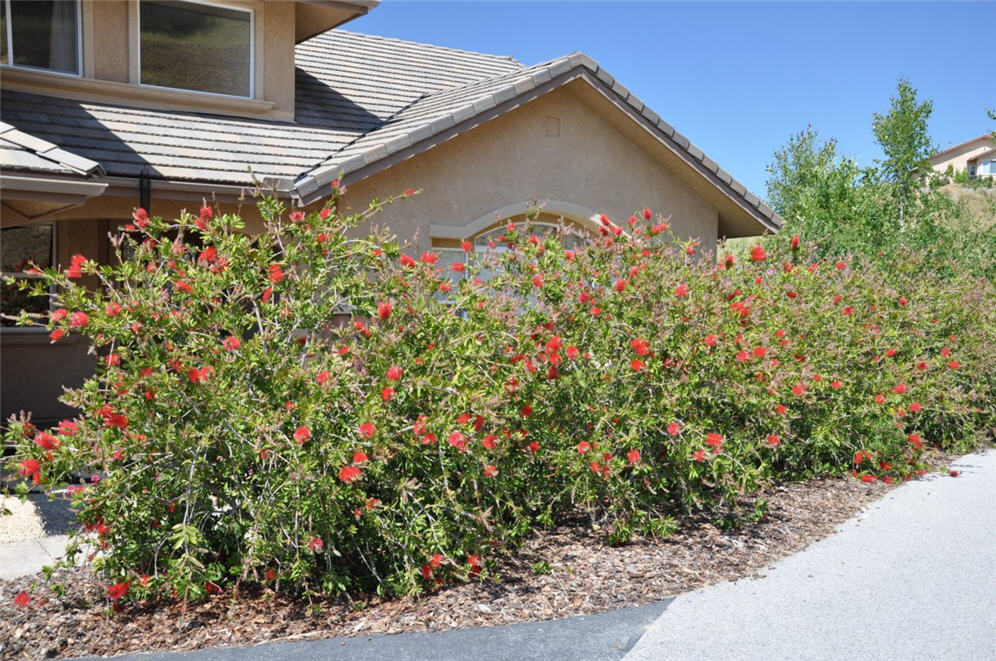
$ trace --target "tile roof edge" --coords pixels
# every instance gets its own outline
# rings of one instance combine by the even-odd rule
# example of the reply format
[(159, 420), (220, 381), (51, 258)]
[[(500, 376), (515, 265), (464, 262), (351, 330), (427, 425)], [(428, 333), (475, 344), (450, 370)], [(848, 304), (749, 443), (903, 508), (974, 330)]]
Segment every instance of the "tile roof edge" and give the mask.
[[(506, 85), (473, 103), (473, 114), (467, 118), (464, 105), (430, 123), (429, 127), (420, 126), (408, 134), (409, 140), (403, 141), (397, 138), (390, 141), (391, 149), (381, 144), (341, 162), (322, 165), (302, 174), (295, 187), (304, 199), (308, 195), (304, 190), (317, 190), (337, 179), (406, 150), (416, 148), (418, 143), (431, 138), (517, 98), (530, 93), (540, 86), (549, 84), (561, 77), (568, 77), (572, 71), (585, 70), (677, 148), (703, 169), (702, 174), (716, 186), (723, 188), (767, 229), (775, 232), (785, 223), (770, 207), (706, 155), (704, 151), (662, 119), (588, 55), (579, 50), (552, 60), (529, 76)], [(543, 71), (549, 71), (549, 79), (544, 80)], [(450, 89), (439, 92), (454, 92)]]
[(56, 163), (61, 166), (78, 174), (87, 176), (94, 175), (101, 176), (105, 174), (104, 168), (100, 163), (80, 156), (62, 148), (57, 145), (22, 131), (8, 123), (0, 121), (0, 137), (23, 148), (39, 157)]
[(310, 38), (313, 39), (332, 32), (340, 34), (363, 37), (388, 41), (404, 44), (411, 44), (449, 51), (455, 53), (459, 53), (480, 56), (498, 60), (505, 60), (516, 64), (523, 68), (527, 67), (512, 55), (485, 53), (478, 51), (453, 47), (386, 36), (334, 28)]

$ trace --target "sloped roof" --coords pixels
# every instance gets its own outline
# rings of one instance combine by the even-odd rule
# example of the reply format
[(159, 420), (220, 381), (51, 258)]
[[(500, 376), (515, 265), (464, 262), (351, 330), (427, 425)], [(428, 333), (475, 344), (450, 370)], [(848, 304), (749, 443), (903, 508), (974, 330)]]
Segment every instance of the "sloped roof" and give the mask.
[(996, 156), (996, 147), (987, 151), (969, 158), (968, 161), (974, 161), (986, 159), (991, 157)]
[(961, 143), (954, 145), (936, 153), (931, 157), (931, 161), (935, 161), (944, 160), (945, 157), (952, 153), (967, 147), (980, 143), (992, 143), (994, 140), (992, 134), (984, 134)]
[(5, 122), (0, 121), (0, 163), (4, 169), (14, 170), (37, 171), (50, 173), (89, 176), (93, 174), (103, 174), (103, 169), (99, 163), (79, 156), (63, 149), (57, 145), (28, 134)]
[[(782, 219), (582, 52), (528, 67), (510, 57), (489, 55), (332, 29), (296, 46), (295, 122), (244, 119), (187, 112), (144, 109), (36, 95), (4, 89), (1, 99), (3, 120), (29, 135), (55, 144), (73, 155), (99, 162), (108, 175), (134, 177), (144, 172), (167, 179), (245, 185), (257, 178), (279, 183), (280, 188), (310, 202), (331, 179), (390, 165), (392, 157), (411, 155), (517, 104), (580, 77), (615, 99), (679, 156), (767, 228), (778, 229)], [(9, 167), (5, 152), (0, 152), (0, 166)]]

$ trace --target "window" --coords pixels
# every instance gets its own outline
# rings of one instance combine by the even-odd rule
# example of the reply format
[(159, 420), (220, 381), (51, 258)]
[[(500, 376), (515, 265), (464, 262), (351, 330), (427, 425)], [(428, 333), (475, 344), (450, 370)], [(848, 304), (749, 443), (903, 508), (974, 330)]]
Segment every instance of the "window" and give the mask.
[(252, 10), (184, 0), (141, 0), (139, 13), (140, 49), (140, 80), (141, 84), (245, 97), (252, 97), (253, 45), (253, 15)]
[(80, 20), (79, 0), (3, 0), (0, 36), (0, 63), (77, 75), (81, 71)]
[[(3, 229), (0, 233), (0, 266), (3, 276), (12, 276), (19, 280), (32, 279), (36, 277), (26, 272), (31, 263), (40, 268), (46, 268), (52, 265), (54, 260), (54, 225), (44, 224)], [(22, 309), (30, 313), (45, 314), (49, 311), (49, 300), (42, 297), (30, 296), (28, 292), (19, 291), (19, 285), (3, 283), (0, 301), (0, 312), (4, 315), (18, 315)], [(15, 321), (5, 318), (1, 320), (3, 326), (15, 326)]]

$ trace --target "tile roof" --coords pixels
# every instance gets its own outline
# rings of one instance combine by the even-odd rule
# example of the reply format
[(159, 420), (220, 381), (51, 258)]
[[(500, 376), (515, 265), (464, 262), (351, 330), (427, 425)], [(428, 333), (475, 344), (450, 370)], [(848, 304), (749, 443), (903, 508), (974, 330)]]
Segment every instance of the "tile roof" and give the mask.
[(50, 173), (80, 175), (103, 174), (103, 169), (99, 163), (79, 156), (63, 149), (57, 145), (26, 133), (5, 122), (0, 122), (0, 163), (5, 169), (35, 171)]
[[(56, 144), (73, 155), (99, 162), (108, 175), (137, 176), (147, 167), (155, 177), (248, 185), (255, 178), (277, 180), (307, 202), (334, 177), (351, 174), (388, 158), (428, 148), (433, 138), (456, 131), (472, 119), (497, 112), (517, 99), (581, 77), (624, 102), (631, 113), (692, 166), (768, 228), (777, 229), (782, 219), (582, 52), (527, 67), (510, 57), (489, 55), (332, 29), (296, 46), (295, 122), (244, 119), (185, 112), (142, 109), (35, 95), (4, 90), (1, 99), (3, 120), (25, 133)], [(10, 151), (0, 143), (0, 164), (7, 169)]]

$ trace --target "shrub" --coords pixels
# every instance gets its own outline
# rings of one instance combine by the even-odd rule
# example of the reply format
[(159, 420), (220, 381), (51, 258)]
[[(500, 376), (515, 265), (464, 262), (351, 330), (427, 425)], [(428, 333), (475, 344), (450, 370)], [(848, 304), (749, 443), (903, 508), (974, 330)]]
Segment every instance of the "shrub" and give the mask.
[[(649, 210), (623, 228), (607, 220), (584, 248), (564, 249), (566, 231), (539, 237), (528, 224), (510, 225), (494, 251), (479, 256), (467, 243), (467, 264), (441, 268), (434, 252), (410, 257), (386, 234), (357, 235), (372, 213), (341, 216), (334, 197), (319, 213), (290, 212), (270, 198), (259, 201), (264, 233), (248, 238), (237, 216), (214, 217), (210, 209), (169, 222), (136, 212), (134, 225), (116, 239), (119, 263), (105, 266), (77, 256), (66, 271), (46, 270), (31, 288), (41, 296), (55, 285), (59, 307), (48, 321), (53, 341), (72, 331), (86, 335), (101, 358), (96, 375), (64, 398), (80, 415), (44, 433), (24, 419), (11, 420), (7, 438), (18, 446), (10, 467), (38, 483), (53, 484), (85, 471), (95, 477), (72, 488), (81, 522), (103, 550), (93, 561), (109, 577), (111, 598), (172, 594), (195, 598), (250, 581), (305, 595), (367, 589), (404, 593), (483, 574), (497, 551), (514, 545), (533, 527), (581, 511), (619, 543), (636, 533), (667, 534), (680, 510), (723, 512), (766, 481), (850, 471), (864, 479), (902, 480), (918, 473), (923, 443), (967, 448), (992, 428), (992, 283), (962, 273), (933, 279), (914, 253), (881, 260), (810, 261), (809, 247), (787, 237), (717, 265), (691, 241), (678, 241)], [(94, 276), (101, 285), (91, 290), (79, 285), (80, 276)]]

